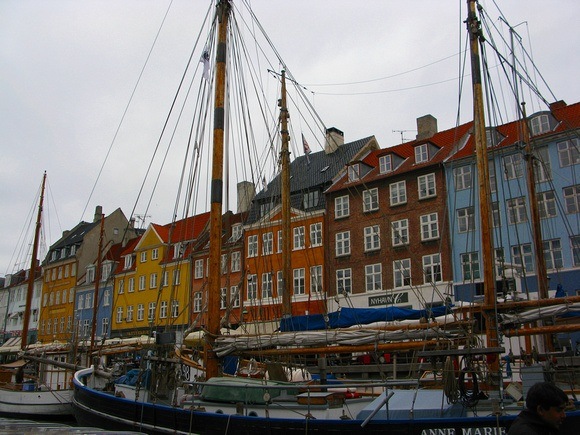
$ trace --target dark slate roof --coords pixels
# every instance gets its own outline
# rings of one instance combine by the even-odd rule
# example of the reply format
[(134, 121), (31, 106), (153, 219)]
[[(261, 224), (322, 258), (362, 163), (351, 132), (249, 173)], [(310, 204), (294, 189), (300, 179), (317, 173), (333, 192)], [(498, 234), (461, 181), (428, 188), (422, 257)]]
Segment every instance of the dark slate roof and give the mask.
[[(291, 177), (290, 184), (291, 204), (292, 208), (302, 209), (303, 192), (320, 189), (320, 203), (315, 209), (325, 208), (323, 190), (329, 186), (336, 175), (349, 162), (372, 140), (374, 140), (374, 136), (370, 136), (341, 145), (335, 152), (328, 154), (322, 151), (299, 156), (290, 163), (290, 173)], [(268, 183), (267, 188), (259, 192), (255, 197), (251, 206), (247, 223), (255, 222), (260, 218), (259, 214), (260, 204), (272, 201), (277, 205), (280, 201), (280, 173), (273, 180)]]
[[(45, 264), (51, 263), (52, 252), (75, 245), (80, 245), (84, 238), (87, 233), (96, 226), (100, 224), (100, 221), (87, 223), (87, 222), (82, 221), (74, 227), (70, 232), (55, 243), (50, 248), (45, 259)], [(56, 261), (63, 259), (59, 255)], [(67, 257), (70, 256), (70, 249), (67, 253)]]

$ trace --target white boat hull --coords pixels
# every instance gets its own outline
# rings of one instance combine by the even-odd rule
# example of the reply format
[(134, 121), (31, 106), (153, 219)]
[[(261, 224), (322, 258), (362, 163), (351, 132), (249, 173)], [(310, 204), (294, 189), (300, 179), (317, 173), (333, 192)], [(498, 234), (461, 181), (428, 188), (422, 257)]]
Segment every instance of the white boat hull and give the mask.
[(70, 389), (42, 391), (17, 391), (5, 389), (0, 389), (0, 414), (16, 417), (33, 416), (65, 416), (72, 415), (72, 409), (71, 404), (74, 390)]

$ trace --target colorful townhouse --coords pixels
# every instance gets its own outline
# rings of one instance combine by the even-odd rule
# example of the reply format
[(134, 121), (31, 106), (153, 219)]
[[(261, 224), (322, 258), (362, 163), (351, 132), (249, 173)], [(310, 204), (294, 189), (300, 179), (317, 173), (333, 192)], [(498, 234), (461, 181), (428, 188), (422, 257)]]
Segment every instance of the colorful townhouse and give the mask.
[(121, 254), (121, 259), (115, 271), (115, 276), (112, 317), (111, 322), (111, 337), (120, 338), (143, 335), (155, 335), (167, 332), (181, 334), (190, 323), (191, 303), (191, 262), (189, 257), (209, 219), (209, 212), (164, 225), (150, 224), (142, 235), (128, 244)]
[[(342, 170), (348, 162), (379, 147), (373, 136), (344, 144), (344, 133), (334, 127), (326, 131), (323, 151), (312, 152), (305, 146), (306, 153), (294, 159), (290, 165), (290, 189), (291, 216), (290, 229), (291, 241), (290, 246), (291, 282), (287, 285), (291, 292), (291, 303), (292, 315), (326, 313), (328, 284), (324, 281), (325, 274), (325, 252), (330, 244), (326, 236), (325, 219), (327, 203), (324, 192), (330, 185), (334, 176)], [(282, 219), (281, 192), (281, 176), (277, 175), (255, 198), (250, 209), (248, 221), (244, 226), (245, 262), (246, 279), (243, 305), (247, 321), (264, 321), (280, 319), (282, 315), (283, 261)]]
[(438, 132), (436, 118), (429, 115), (417, 119), (417, 140), (384, 149), (372, 150), (349, 162), (344, 171), (340, 172), (326, 191), (327, 215), (327, 285), (329, 310), (334, 311), (342, 307), (387, 307), (392, 306), (420, 309), (441, 305), (450, 301), (453, 280), (449, 241), (450, 237), (446, 209), (447, 194), (443, 161), (452, 153), (455, 141), (468, 133), (466, 126)]
[[(487, 133), (491, 199), (492, 229), (499, 295), (511, 299), (538, 299), (538, 283), (536, 265), (536, 255), (543, 255), (547, 270), (549, 296), (554, 296), (558, 290), (572, 296), (580, 294), (580, 183), (578, 179), (580, 168), (580, 103), (569, 105), (562, 101), (550, 104), (550, 110), (538, 112), (528, 116), (531, 152), (527, 151), (522, 122), (518, 121), (487, 128)], [(452, 228), (452, 263), (454, 267), (454, 292), (456, 300), (471, 301), (482, 298), (482, 259), (480, 253), (480, 214), (474, 198), (478, 198), (477, 175), (473, 137), (458, 142), (458, 150), (446, 164), (449, 218)], [(534, 249), (531, 226), (530, 201), (536, 201), (539, 211), (543, 251), (538, 254)], [(533, 163), (536, 197), (530, 197), (526, 180), (528, 172), (527, 163), (530, 159)]]
[(105, 247), (121, 242), (130, 236), (131, 231), (127, 231), (130, 227), (129, 222), (121, 210), (117, 209), (107, 216), (103, 215), (102, 206), (96, 206), (93, 222), (81, 222), (72, 229), (64, 232), (62, 237), (51, 246), (43, 263), (43, 282), (40, 311), (38, 340), (44, 343), (55, 341), (66, 342), (79, 339), (78, 322), (76, 318), (76, 308), (79, 302), (75, 300), (77, 286), (87, 282), (87, 273), (94, 273), (97, 262), (99, 241), (101, 237), (101, 219), (103, 219), (102, 232)]

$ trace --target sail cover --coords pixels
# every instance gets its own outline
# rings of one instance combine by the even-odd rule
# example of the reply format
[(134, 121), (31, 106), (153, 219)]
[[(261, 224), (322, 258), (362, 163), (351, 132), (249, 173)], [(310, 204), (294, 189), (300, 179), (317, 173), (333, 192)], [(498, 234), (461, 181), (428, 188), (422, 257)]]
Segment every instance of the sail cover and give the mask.
[(340, 328), (346, 328), (352, 326), (369, 324), (374, 322), (406, 320), (418, 320), (422, 318), (432, 318), (447, 314), (451, 311), (449, 306), (441, 306), (419, 310), (395, 307), (377, 308), (342, 308), (338, 311), (332, 312), (327, 315), (319, 314), (315, 314), (289, 317), (281, 320), (280, 327), (280, 332), (320, 330)]

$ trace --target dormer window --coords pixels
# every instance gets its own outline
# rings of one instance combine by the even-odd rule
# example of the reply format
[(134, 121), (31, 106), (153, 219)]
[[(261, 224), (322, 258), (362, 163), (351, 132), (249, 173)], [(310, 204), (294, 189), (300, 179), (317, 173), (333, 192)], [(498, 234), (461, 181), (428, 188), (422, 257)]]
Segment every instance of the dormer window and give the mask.
[(234, 224), (232, 227), (232, 234), (230, 240), (231, 242), (235, 242), (236, 241), (241, 237), (242, 233), (242, 225), (240, 224)]
[(415, 152), (415, 162), (416, 164), (428, 161), (428, 149), (427, 144), (422, 144), (420, 145), (419, 145), (414, 148)]
[(70, 255), (74, 255), (76, 252), (76, 245), (72, 245), (70, 249)]
[(388, 155), (380, 156), (379, 159), (379, 170), (381, 174), (387, 173), (392, 171), (393, 170), (392, 163), (392, 159), (390, 154)]
[(179, 258), (183, 256), (185, 246), (183, 243), (179, 242), (174, 245), (174, 253), (173, 258)]
[(308, 209), (318, 206), (320, 193), (318, 190), (313, 190), (315, 191), (306, 192), (303, 197), (303, 206), (305, 210)]
[(535, 116), (531, 119), (530, 124), (531, 131), (533, 136), (541, 134), (550, 131), (550, 127), (549, 118), (547, 114), (543, 114)]
[(130, 269), (132, 266), (133, 261), (132, 260), (132, 256), (130, 255), (126, 255), (124, 258), (124, 269)]
[(355, 164), (348, 167), (348, 181), (352, 182), (354, 181), (358, 181), (360, 178), (360, 166), (359, 164)]
[(60, 258), (63, 259), (65, 258), (66, 254), (66, 248), (63, 248), (60, 252)]
[(86, 279), (86, 283), (93, 283), (95, 280), (95, 266), (93, 265), (91, 265), (87, 267)]

